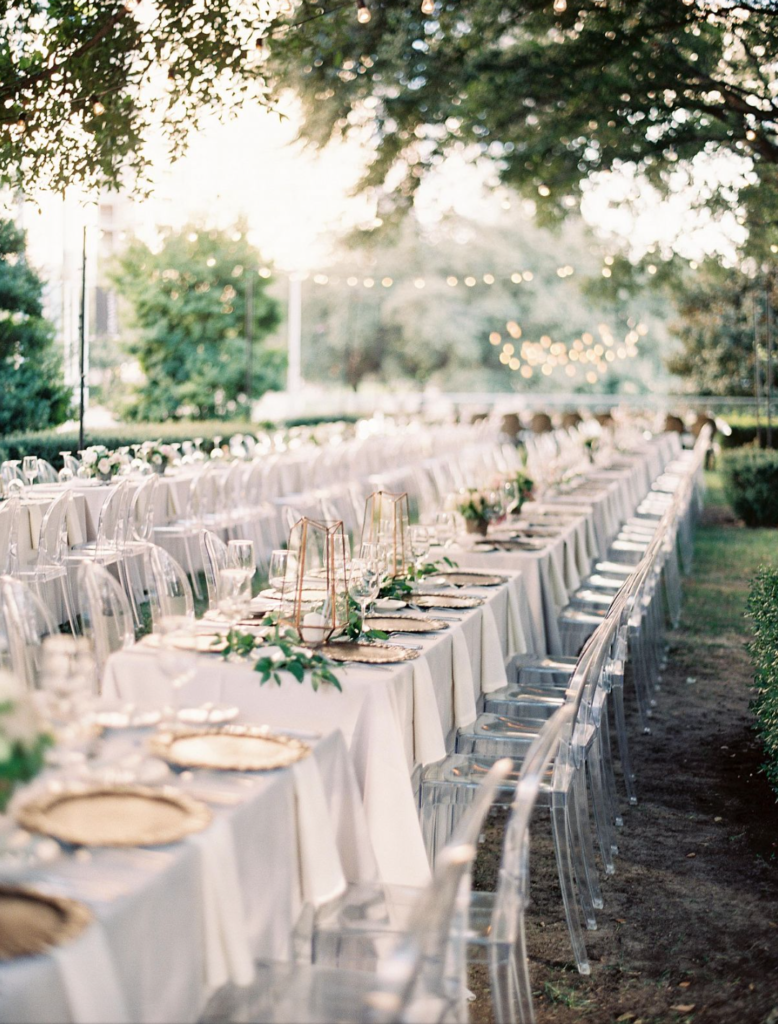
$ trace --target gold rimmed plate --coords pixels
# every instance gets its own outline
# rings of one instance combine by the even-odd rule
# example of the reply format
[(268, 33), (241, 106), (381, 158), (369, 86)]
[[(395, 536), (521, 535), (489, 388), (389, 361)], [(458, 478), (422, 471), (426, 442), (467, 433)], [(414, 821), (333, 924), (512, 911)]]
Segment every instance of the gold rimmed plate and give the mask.
[(391, 633), (424, 633), (440, 631), (448, 628), (448, 623), (443, 620), (400, 615), (388, 615), (372, 616), (366, 618), (363, 624), (365, 628)]
[(205, 805), (170, 787), (155, 788), (137, 785), (75, 785), (59, 790), (51, 790), (40, 794), (17, 808), (16, 819), (21, 827), (71, 845), (99, 847), (127, 847), (164, 845), (178, 841), (205, 828), (210, 823), (211, 813)]
[(504, 584), (506, 580), (505, 576), (474, 571), (459, 570), (455, 571), (436, 573), (426, 578), (433, 582), (439, 581), (456, 587), (477, 586), (496, 586)]
[(275, 732), (265, 726), (235, 725), (216, 728), (201, 727), (161, 731), (149, 739), (148, 746), (153, 755), (176, 767), (185, 768), (198, 768), (227, 771), (269, 771), (287, 767), (310, 754), (310, 746), (298, 739)]
[(435, 608), (468, 609), (478, 607), (484, 603), (483, 599), (469, 596), (438, 593), (413, 594), (412, 602), (419, 608)]
[(160, 648), (166, 646), (183, 652), (202, 653), (222, 653), (227, 647), (227, 641), (222, 633), (195, 633), (170, 636), (166, 639), (164, 645), (160, 634), (152, 634), (143, 641), (149, 645)]
[(0, 886), (0, 962), (27, 956), (37, 955), (77, 937), (92, 921), (92, 914), (85, 905), (74, 900), (48, 895), (26, 887)]
[(418, 651), (394, 645), (381, 643), (334, 642), (320, 646), (317, 651), (334, 661), (346, 663), (383, 664), (397, 663), (414, 660), (420, 656)]

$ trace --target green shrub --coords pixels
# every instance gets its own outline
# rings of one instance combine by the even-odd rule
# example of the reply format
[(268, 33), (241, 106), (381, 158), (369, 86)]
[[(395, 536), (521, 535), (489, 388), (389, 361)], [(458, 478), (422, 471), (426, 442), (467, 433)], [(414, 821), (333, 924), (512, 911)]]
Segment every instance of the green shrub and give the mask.
[(754, 668), (757, 694), (751, 706), (757, 717), (757, 726), (763, 741), (766, 755), (765, 772), (773, 788), (778, 792), (778, 568), (764, 568), (759, 570), (751, 585), (748, 605), (749, 615), (754, 625), (754, 636), (748, 647)]
[(725, 453), (722, 460), (722, 469), (726, 497), (735, 512), (749, 527), (768, 526), (778, 526), (778, 451), (746, 447)]
[[(198, 436), (204, 439), (203, 449), (209, 451), (213, 446), (212, 439), (216, 436), (228, 438), (235, 433), (245, 433), (294, 427), (312, 426), (329, 422), (355, 422), (356, 416), (299, 418), (277, 423), (254, 423), (222, 421), (172, 421), (165, 423), (123, 424), (97, 431), (87, 431), (85, 441), (87, 445), (99, 444), (112, 449), (159, 438), (166, 442), (181, 442)], [(0, 459), (22, 459), (25, 454), (34, 454), (48, 461), (58, 469), (62, 467), (61, 451), (70, 451), (75, 454), (78, 448), (78, 432), (58, 433), (51, 431), (39, 431), (0, 437)]]

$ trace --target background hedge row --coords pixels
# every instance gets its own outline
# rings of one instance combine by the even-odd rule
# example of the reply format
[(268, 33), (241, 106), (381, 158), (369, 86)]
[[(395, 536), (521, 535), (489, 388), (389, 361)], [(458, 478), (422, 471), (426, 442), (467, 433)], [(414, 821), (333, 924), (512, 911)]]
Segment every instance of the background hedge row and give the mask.
[(726, 497), (736, 514), (750, 527), (766, 526), (771, 527), (778, 526), (778, 451), (746, 447), (726, 452), (722, 455), (721, 466)]
[[(275, 423), (254, 423), (222, 421), (175, 421), (153, 424), (121, 424), (104, 430), (87, 432), (85, 443), (89, 445), (101, 445), (113, 449), (145, 441), (158, 439), (170, 443), (190, 440), (194, 437), (202, 437), (204, 450), (209, 451), (213, 446), (213, 438), (217, 436), (226, 439), (236, 433), (254, 433), (265, 430), (272, 431), (288, 428), (312, 426), (332, 422), (355, 422), (357, 417), (349, 416), (290, 419)], [(0, 459), (22, 459), (24, 455), (34, 454), (48, 461), (58, 469), (62, 467), (61, 450), (76, 454), (78, 446), (78, 432), (58, 433), (51, 431), (39, 431), (0, 437)]]
[(755, 673), (755, 681), (757, 693), (752, 705), (755, 712), (766, 755), (765, 772), (773, 788), (778, 792), (778, 568), (762, 568), (752, 582), (749, 600), (749, 613), (754, 625), (754, 636), (749, 648)]

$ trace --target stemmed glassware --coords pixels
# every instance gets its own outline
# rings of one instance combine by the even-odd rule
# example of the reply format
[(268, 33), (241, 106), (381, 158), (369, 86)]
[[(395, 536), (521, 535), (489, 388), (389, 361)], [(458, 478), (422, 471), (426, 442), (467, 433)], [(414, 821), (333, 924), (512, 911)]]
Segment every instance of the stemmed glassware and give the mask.
[(434, 527), (437, 539), (445, 550), (451, 547), (456, 535), (456, 523), (453, 513), (449, 512), (439, 512), (435, 514), (434, 523)]
[(217, 585), (217, 595), (218, 609), (225, 619), (232, 621), (240, 620), (248, 615), (251, 599), (251, 580), (254, 570), (230, 565), (219, 571)]
[(349, 575), (349, 593), (352, 599), (358, 604), (360, 609), (361, 635), (364, 631), (364, 622), (369, 604), (378, 596), (380, 585), (380, 570), (376, 561), (365, 557), (351, 560)]
[(22, 467), (24, 476), (27, 480), (30, 487), (32, 487), (35, 480), (39, 473), (38, 460), (36, 456), (24, 456)]
[(55, 746), (48, 751), (46, 757), (47, 763), (63, 769), (83, 767), (96, 736), (92, 717), (97, 686), (97, 677), (95, 661), (88, 642), (83, 638), (60, 634), (48, 637), (44, 642), (38, 696), (38, 704), (43, 717), (49, 722), (55, 737)]
[(429, 553), (431, 545), (430, 531), (426, 526), (419, 524), (414, 524), (409, 529), (410, 548), (417, 570), (422, 566)]

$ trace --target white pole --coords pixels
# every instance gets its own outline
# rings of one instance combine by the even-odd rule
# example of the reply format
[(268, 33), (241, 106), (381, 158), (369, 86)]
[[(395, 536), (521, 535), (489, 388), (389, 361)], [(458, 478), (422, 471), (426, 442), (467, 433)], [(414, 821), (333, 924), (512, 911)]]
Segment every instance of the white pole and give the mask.
[(287, 390), (290, 394), (296, 394), (301, 388), (302, 383), (301, 370), (301, 331), (302, 309), (302, 276), (292, 272), (289, 276), (288, 325), (288, 357)]

